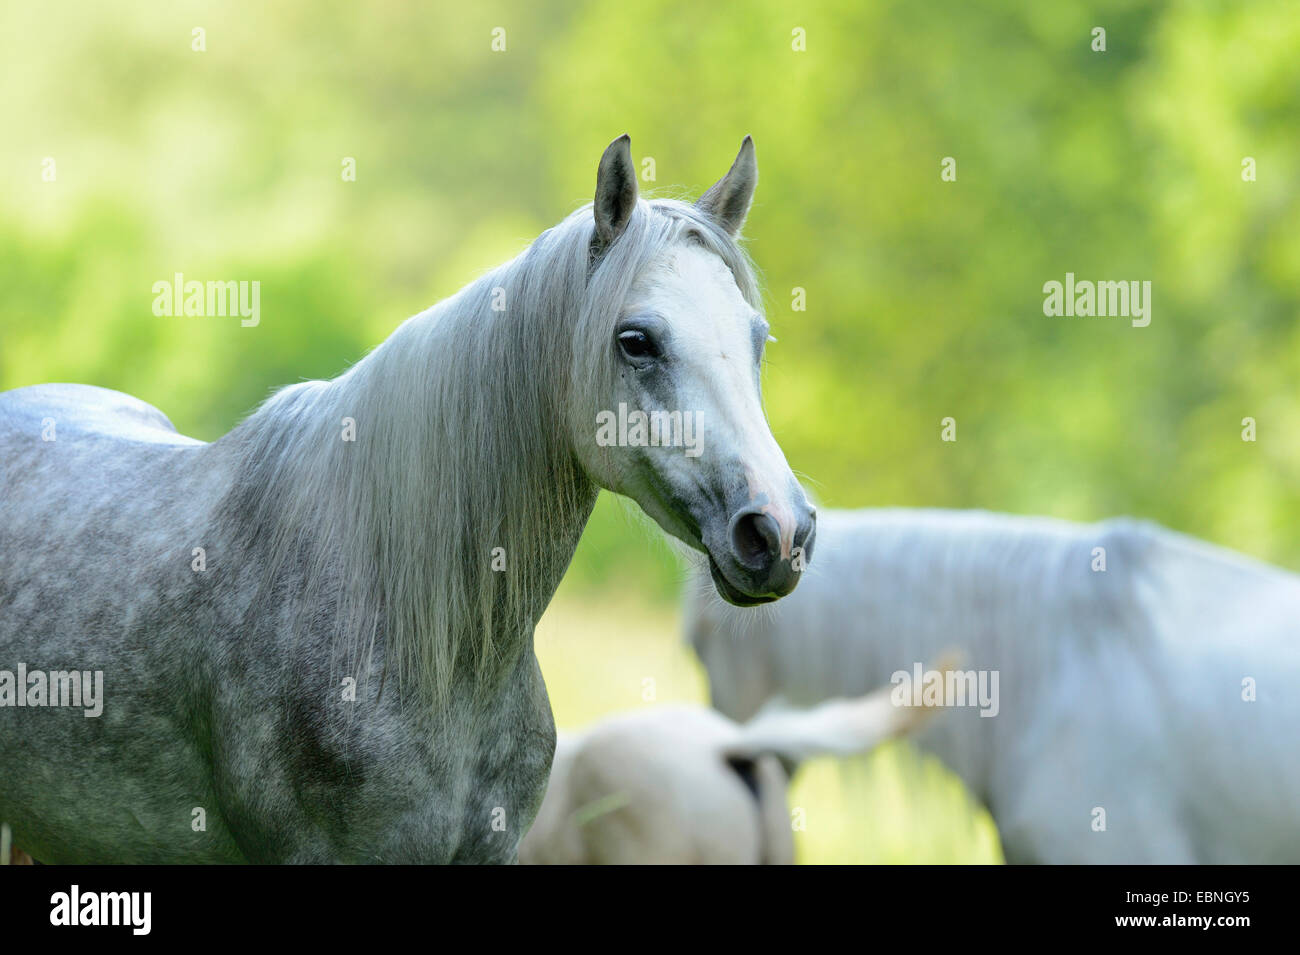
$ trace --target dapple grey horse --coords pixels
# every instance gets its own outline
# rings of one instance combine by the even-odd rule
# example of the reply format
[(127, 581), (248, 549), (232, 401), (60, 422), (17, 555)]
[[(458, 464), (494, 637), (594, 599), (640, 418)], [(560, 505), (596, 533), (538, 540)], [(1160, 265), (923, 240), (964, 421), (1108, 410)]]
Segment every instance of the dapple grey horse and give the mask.
[[(721, 596), (745, 605), (775, 600), (795, 588), (815, 516), (765, 423), (758, 369), (768, 334), (752, 269), (736, 242), (757, 178), (753, 146), (747, 137), (731, 170), (695, 203), (640, 200), (627, 136), (612, 142), (600, 160), (594, 202), (545, 233), (517, 258), (407, 322), (341, 377), (283, 388), (229, 434), (208, 445), (178, 434), (161, 411), (124, 394), (78, 385), (42, 385), (0, 394), (0, 814), (18, 845), (43, 862), (510, 862), (542, 799), (555, 741), (549, 701), (533, 650), (533, 629), (567, 567), (600, 487), (630, 496), (668, 532), (707, 555)], [(59, 706), (84, 687), (99, 708)]]
[[(707, 667), (714, 706), (743, 722), (773, 695), (801, 705), (861, 692), (893, 679), (901, 692), (911, 688), (916, 665), (952, 648), (965, 660), (964, 703), (941, 712), (914, 740), (957, 772), (996, 820), (1008, 862), (1183, 863), (1300, 862), (1300, 576), (1153, 525), (1123, 518), (1091, 525), (973, 511), (870, 510), (820, 512), (817, 557), (791, 600), (753, 611), (726, 607), (694, 586), (687, 635)], [(972, 706), (979, 678), (997, 676), (997, 700)]]

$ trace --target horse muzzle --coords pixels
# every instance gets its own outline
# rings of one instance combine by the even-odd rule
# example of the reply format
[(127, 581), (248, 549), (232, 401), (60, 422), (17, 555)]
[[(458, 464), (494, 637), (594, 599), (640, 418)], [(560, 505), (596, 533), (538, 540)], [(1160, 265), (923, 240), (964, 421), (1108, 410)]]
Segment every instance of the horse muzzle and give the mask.
[(815, 538), (816, 512), (809, 504), (804, 501), (791, 511), (778, 517), (769, 508), (750, 505), (741, 509), (730, 518), (722, 546), (708, 548), (710, 570), (716, 588), (724, 599), (737, 606), (751, 606), (771, 602), (787, 595), (794, 590), (811, 556)]

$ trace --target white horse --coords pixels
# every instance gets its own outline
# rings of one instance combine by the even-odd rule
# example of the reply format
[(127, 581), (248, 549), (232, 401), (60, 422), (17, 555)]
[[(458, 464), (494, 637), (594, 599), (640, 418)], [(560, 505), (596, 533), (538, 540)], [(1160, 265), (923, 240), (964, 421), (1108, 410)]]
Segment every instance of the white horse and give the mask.
[[(695, 204), (640, 200), (626, 135), (604, 151), (593, 203), (545, 233), (517, 258), (409, 321), (340, 378), (286, 387), (220, 440), (208, 445), (177, 434), (163, 413), (128, 395), (73, 384), (29, 387), (0, 395), (0, 819), (11, 824), (16, 844), (43, 862), (510, 861), (542, 798), (554, 744), (554, 728), (532, 634), (573, 553), (600, 486), (633, 497), (666, 531), (707, 554), (721, 595), (740, 604), (770, 601), (794, 589), (814, 515), (763, 419), (757, 371), (768, 332), (752, 270), (736, 242), (758, 175), (748, 137), (730, 171)], [(102, 679), (101, 712), (49, 704)], [(689, 411), (696, 426), (689, 448), (672, 428)], [(616, 411), (630, 423), (611, 437), (606, 419)]]
[(790, 777), (800, 761), (822, 754), (851, 755), (866, 752), (887, 739), (913, 729), (931, 710), (895, 706), (888, 689), (858, 699), (830, 701), (804, 711), (771, 704), (751, 723), (740, 725), (713, 710), (691, 705), (658, 705), (608, 718), (578, 733), (560, 733), (545, 799), (533, 825), (520, 846), (519, 862), (531, 864), (791, 864), (794, 860), (792, 825), (785, 797)]
[(953, 647), (975, 671), (997, 672), (997, 709), (952, 708), (916, 737), (918, 744), (943, 759), (990, 808), (1011, 862), (1300, 862), (1300, 577), (1150, 524), (1120, 519), (1087, 526), (1048, 519), (933, 510), (869, 510), (820, 513), (817, 556), (796, 596), (769, 609), (736, 612), (697, 592), (689, 615), (688, 636), (707, 668), (715, 707), (742, 721), (775, 694), (804, 705), (874, 687)]

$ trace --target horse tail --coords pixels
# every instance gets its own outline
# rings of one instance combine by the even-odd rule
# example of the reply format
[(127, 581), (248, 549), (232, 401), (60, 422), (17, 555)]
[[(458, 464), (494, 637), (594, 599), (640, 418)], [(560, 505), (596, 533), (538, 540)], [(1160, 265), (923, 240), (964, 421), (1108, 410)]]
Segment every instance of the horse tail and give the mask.
[[(862, 697), (830, 700), (808, 708), (795, 707), (779, 698), (770, 702), (748, 723), (743, 726), (741, 738), (727, 748), (728, 759), (754, 759), (763, 754), (776, 755), (790, 773), (804, 760), (821, 755), (849, 756), (869, 751), (888, 739), (915, 731), (935, 714), (936, 707), (899, 705), (892, 698), (893, 688), (884, 688)], [(956, 654), (947, 654), (938, 668), (943, 674), (956, 667)]]

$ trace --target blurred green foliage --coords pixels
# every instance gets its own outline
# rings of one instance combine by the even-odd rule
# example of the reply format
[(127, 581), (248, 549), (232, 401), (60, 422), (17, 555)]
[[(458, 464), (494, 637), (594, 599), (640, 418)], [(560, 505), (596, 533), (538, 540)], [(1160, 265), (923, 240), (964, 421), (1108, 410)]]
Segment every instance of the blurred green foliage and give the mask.
[[(1085, 520), (1130, 513), (1300, 569), (1300, 130), (1300, 10), (1292, 1), (1051, 3), (879, 2), (701, 4), (652, 0), (576, 4), (339, 2), (97, 4), (87, 1), (0, 7), (0, 175), (0, 388), (64, 379), (123, 389), (163, 408), (183, 432), (214, 439), (280, 384), (338, 373), (409, 316), (506, 258), (591, 195), (600, 149), (627, 130), (637, 158), (654, 157), (658, 180), (645, 191), (696, 195), (726, 170), (744, 133), (755, 135), (762, 179), (746, 236), (764, 276), (775, 336), (764, 381), (771, 424), (789, 459), (825, 505), (975, 506)], [(616, 506), (601, 504), (572, 572), (579, 584), (670, 596), (678, 574), (666, 548)], [(196, 278), (261, 280), (262, 323), (153, 316), (151, 284), (179, 271)], [(1070, 271), (1081, 278), (1152, 281), (1153, 322), (1044, 317), (1042, 285)], [(958, 442), (938, 440), (944, 416), (957, 418)], [(1240, 440), (1244, 416), (1258, 420), (1258, 442)], [(940, 181), (944, 156), (957, 159), (957, 181)], [(342, 157), (356, 157), (357, 180), (342, 181)], [(1242, 181), (1244, 156), (1256, 158), (1258, 181)], [(1090, 49), (1095, 26), (1107, 29), (1106, 52)], [(807, 311), (791, 310), (793, 288), (806, 289)], [(491, 50), (493, 28), (505, 28), (506, 51)], [(41, 180), (44, 158), (56, 160), (57, 180)], [(191, 50), (193, 28), (205, 29), (205, 52)], [(792, 50), (793, 29), (806, 30), (806, 51)]]

